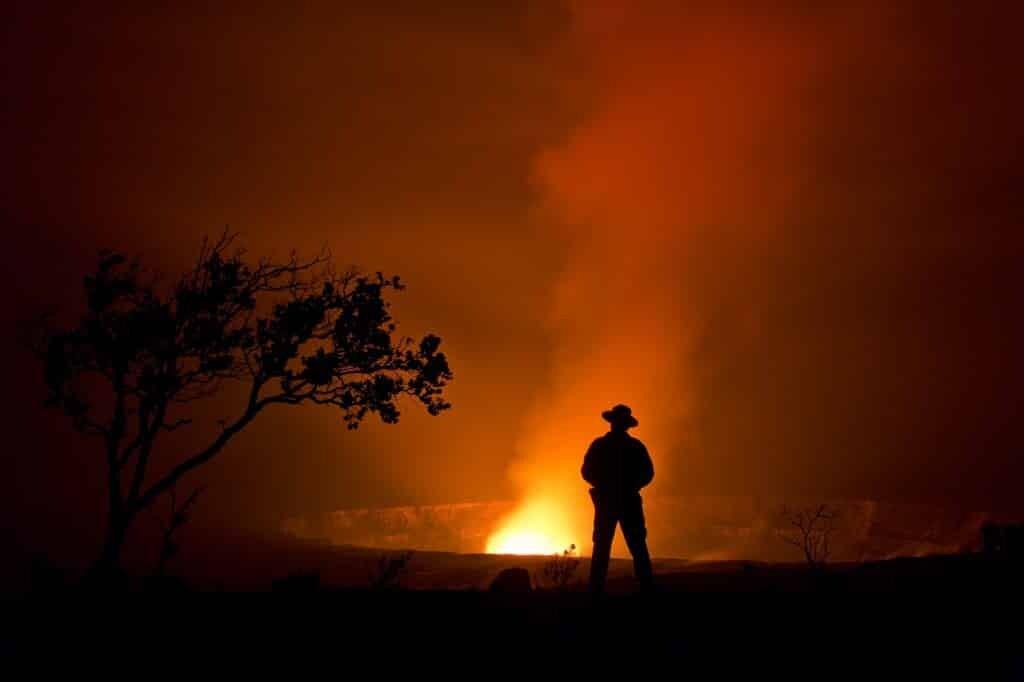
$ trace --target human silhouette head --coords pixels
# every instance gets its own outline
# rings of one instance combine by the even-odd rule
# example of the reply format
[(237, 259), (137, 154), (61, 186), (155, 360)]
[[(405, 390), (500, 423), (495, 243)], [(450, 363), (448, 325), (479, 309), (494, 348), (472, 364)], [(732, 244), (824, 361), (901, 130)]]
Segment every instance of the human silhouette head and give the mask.
[(619, 404), (602, 413), (602, 418), (610, 423), (612, 431), (618, 431), (623, 432), (638, 425), (638, 420), (632, 415), (631, 408), (623, 404)]

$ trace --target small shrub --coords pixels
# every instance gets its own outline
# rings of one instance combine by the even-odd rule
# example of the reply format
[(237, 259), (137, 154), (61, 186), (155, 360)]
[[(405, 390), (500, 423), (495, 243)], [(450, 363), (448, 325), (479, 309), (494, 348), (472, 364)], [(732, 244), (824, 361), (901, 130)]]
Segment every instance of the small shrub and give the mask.
[(413, 555), (413, 551), (406, 551), (393, 556), (385, 555), (380, 556), (375, 567), (370, 576), (370, 584), (373, 589), (394, 589), (400, 587), (401, 578), (408, 568), (411, 559)]
[(580, 564), (580, 560), (576, 553), (576, 544), (572, 544), (560, 554), (556, 554), (547, 562), (543, 565), (542, 572), (545, 583), (558, 590), (564, 590), (568, 588)]

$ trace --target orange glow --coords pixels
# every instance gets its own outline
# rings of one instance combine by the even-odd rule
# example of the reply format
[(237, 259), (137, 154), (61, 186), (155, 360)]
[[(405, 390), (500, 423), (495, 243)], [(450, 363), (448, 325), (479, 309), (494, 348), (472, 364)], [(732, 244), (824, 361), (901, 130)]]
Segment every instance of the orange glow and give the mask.
[(490, 554), (547, 555), (560, 553), (572, 544), (579, 544), (579, 539), (573, 537), (568, 518), (559, 504), (551, 500), (541, 499), (528, 499), (502, 522), (497, 531), (489, 537), (485, 551)]

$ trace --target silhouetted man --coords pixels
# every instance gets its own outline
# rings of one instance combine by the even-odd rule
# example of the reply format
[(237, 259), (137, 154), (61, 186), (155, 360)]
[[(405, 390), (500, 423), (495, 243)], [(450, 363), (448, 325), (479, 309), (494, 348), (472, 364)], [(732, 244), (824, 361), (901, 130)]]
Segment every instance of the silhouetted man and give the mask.
[(590, 492), (595, 508), (590, 584), (591, 592), (596, 595), (603, 592), (616, 525), (620, 523), (628, 547), (633, 557), (635, 575), (643, 589), (651, 588), (653, 580), (651, 562), (646, 543), (646, 531), (640, 490), (651, 482), (654, 474), (652, 462), (644, 444), (626, 432), (639, 424), (629, 407), (620, 404), (602, 413), (602, 417), (610, 423), (610, 431), (592, 442), (585, 456), (582, 468), (582, 476), (592, 487)]

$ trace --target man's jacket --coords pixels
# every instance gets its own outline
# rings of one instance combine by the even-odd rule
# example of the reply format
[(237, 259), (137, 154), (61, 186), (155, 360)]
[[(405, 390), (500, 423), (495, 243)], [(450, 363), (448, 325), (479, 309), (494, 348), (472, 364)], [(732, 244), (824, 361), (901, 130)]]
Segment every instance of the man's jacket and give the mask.
[(614, 496), (636, 493), (652, 481), (654, 474), (652, 462), (644, 443), (625, 432), (610, 431), (592, 442), (585, 455), (581, 473), (583, 478), (600, 493)]

